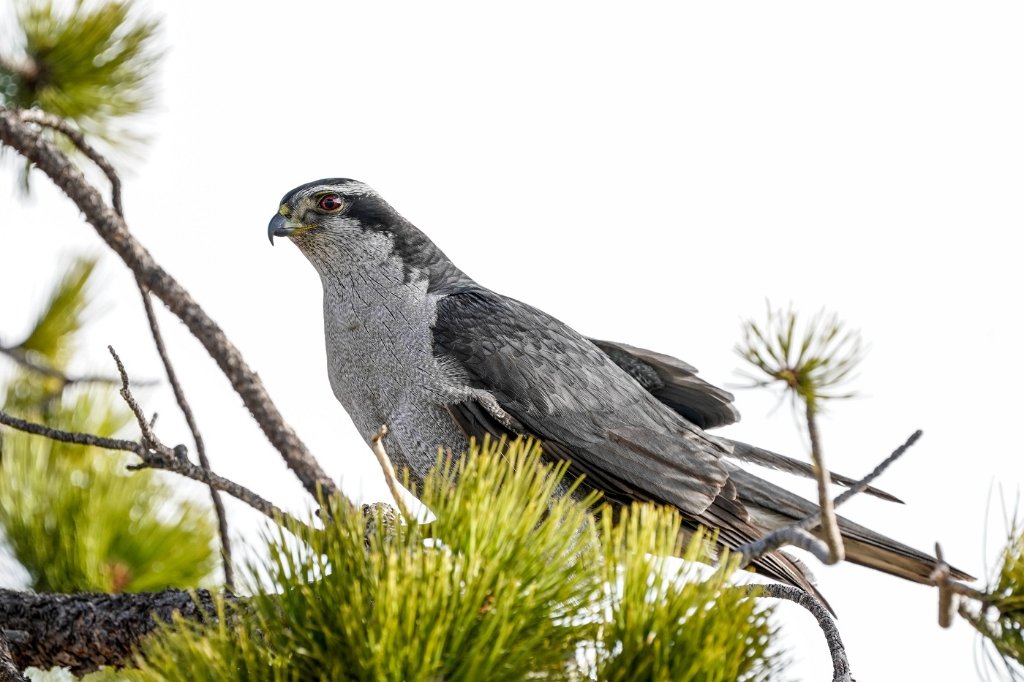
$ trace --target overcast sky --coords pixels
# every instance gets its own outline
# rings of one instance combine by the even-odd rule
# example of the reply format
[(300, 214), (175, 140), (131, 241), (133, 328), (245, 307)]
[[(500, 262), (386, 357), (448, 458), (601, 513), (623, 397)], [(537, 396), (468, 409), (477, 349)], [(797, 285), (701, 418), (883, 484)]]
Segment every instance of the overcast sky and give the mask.
[[(182, 1), (152, 3), (165, 22), (159, 112), (144, 122), (154, 140), (125, 181), (125, 208), (132, 231), (222, 326), (264, 380), (282, 411), (327, 469), (356, 498), (385, 499), (376, 464), (330, 390), (325, 372), (320, 284), (312, 268), (286, 239), (269, 246), (265, 227), (286, 190), (312, 179), (340, 176), (364, 180), (435, 240), (459, 266), (486, 286), (544, 309), (590, 336), (620, 340), (679, 356), (720, 386), (739, 383), (735, 346), (743, 319), (762, 315), (765, 299), (811, 313), (825, 306), (859, 329), (871, 348), (854, 387), (862, 397), (832, 406), (821, 424), (828, 461), (840, 472), (861, 476), (919, 427), (925, 437), (880, 483), (907, 501), (905, 507), (858, 499), (842, 510), (858, 521), (925, 550), (939, 539), (952, 563), (987, 577), (1006, 531), (1002, 498), (1012, 508), (1024, 476), (1020, 438), (1024, 278), (1019, 243), (1024, 175), (1024, 11), (1018, 3), (538, 3), (492, 4), (288, 2), (267, 9)], [(18, 199), (9, 162), (0, 201), (0, 338), (13, 341), (29, 325), (44, 293), (73, 254), (99, 254), (102, 309), (84, 340), (82, 370), (111, 370), (104, 346), (114, 344), (135, 377), (162, 376), (130, 276), (46, 178), (36, 174), (32, 199)], [(822, 591), (834, 605), (857, 679), (976, 679), (976, 640), (969, 627), (937, 628), (935, 591), (855, 567), (817, 568)], [(166, 333), (217, 471), (294, 510), (305, 506), (304, 495), (203, 351), (169, 315), (164, 315)], [(743, 421), (722, 433), (796, 456), (807, 453), (797, 422), (771, 392), (736, 391)], [(824, 641), (807, 613), (781, 607), (779, 621), (796, 680), (825, 680), (831, 670)], [(143, 395), (166, 443), (189, 441), (168, 389)], [(236, 535), (254, 538), (259, 522), (252, 511), (230, 502)]]

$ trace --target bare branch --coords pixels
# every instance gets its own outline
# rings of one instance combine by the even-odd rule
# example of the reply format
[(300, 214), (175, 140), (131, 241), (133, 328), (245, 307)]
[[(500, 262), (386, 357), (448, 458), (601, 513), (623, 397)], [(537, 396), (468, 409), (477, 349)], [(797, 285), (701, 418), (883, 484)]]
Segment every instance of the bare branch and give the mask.
[[(808, 530), (819, 524), (821, 517), (820, 512), (814, 512), (798, 522), (771, 532), (760, 539), (736, 549), (744, 557), (741, 566), (746, 566), (751, 562), (789, 543), (789, 538), (793, 536), (792, 529)], [(909, 450), (922, 435), (922, 430), (917, 430), (900, 446), (868, 474), (831, 501), (834, 509), (839, 507), (855, 495), (864, 491), (894, 462)]]
[(239, 351), (185, 289), (158, 264), (147, 250), (134, 238), (117, 212), (106, 205), (98, 191), (87, 182), (81, 173), (62, 152), (22, 118), (25, 112), (0, 107), (0, 141), (11, 147), (42, 170), (75, 204), (112, 250), (118, 254), (139, 280), (181, 320), (217, 363), (269, 440), (274, 445), (314, 499), (320, 500), (322, 495), (338, 495), (338, 490), (276, 408), (258, 376), (251, 370)]
[[(141, 282), (137, 281), (153, 339), (176, 399), (192, 435), (198, 458), (203, 471), (209, 473), (211, 468), (205, 449), (204, 442), (193, 414), (169, 357), (148, 292)], [(222, 561), (226, 586), (229, 591), (234, 591), (234, 576), (227, 518), (223, 502), (217, 489), (210, 485), (210, 492), (217, 518), (221, 545)]]
[(830, 564), (830, 549), (823, 541), (799, 526), (788, 526), (772, 532), (757, 541), (737, 548), (741, 557), (741, 566), (746, 566), (755, 560), (786, 546), (792, 546), (807, 551), (824, 564)]
[[(833, 500), (833, 506), (839, 507), (855, 495), (863, 492), (869, 488), (871, 483), (881, 476), (889, 466), (905, 454), (920, 438), (924, 433), (920, 430), (915, 430), (902, 445), (897, 448), (868, 474), (846, 490)], [(807, 524), (814, 524), (811, 516), (802, 523)], [(811, 525), (803, 525), (805, 529)]]
[(103, 437), (85, 433), (71, 432), (56, 429), (21, 419), (0, 410), (0, 423), (20, 431), (45, 437), (57, 441), (112, 450), (133, 452), (143, 457), (149, 456), (148, 451), (139, 443), (128, 440)]
[(213, 473), (204, 471), (187, 460), (185, 447), (180, 445), (172, 450), (157, 442), (157, 449), (151, 449), (139, 442), (102, 437), (91, 434), (65, 431), (20, 419), (0, 410), (0, 424), (31, 434), (43, 436), (56, 441), (96, 447), (109, 450), (133, 452), (143, 460), (142, 464), (129, 467), (134, 469), (151, 468), (172, 472), (214, 487), (238, 499), (264, 514), (276, 523), (280, 523), (283, 518), (299, 526), (306, 525), (247, 488)]
[(108, 350), (115, 362), (120, 376), (122, 385), (119, 392), (135, 416), (142, 433), (142, 444), (148, 448), (156, 449), (159, 442), (152, 430), (150, 424), (141, 408), (131, 393), (128, 375), (121, 360), (112, 346), (108, 345)]
[(849, 661), (839, 632), (832, 617), (821, 603), (807, 592), (798, 587), (776, 583), (749, 585), (746, 589), (757, 596), (788, 600), (798, 604), (809, 611), (816, 619), (824, 635), (829, 648), (833, 664), (833, 682), (854, 682)]
[(121, 197), (121, 182), (113, 166), (93, 147), (86, 140), (83, 134), (66, 120), (49, 113), (39, 110), (21, 110), (20, 115), (21, 120), (59, 131), (71, 141), (75, 147), (94, 163), (105, 174), (111, 185), (111, 199), (114, 209), (119, 216), (123, 218), (123, 209)]
[(403, 517), (408, 521), (412, 518), (405, 503), (403, 492), (398, 482), (396, 474), (391, 461), (383, 445), (382, 441), (388, 432), (387, 424), (382, 424), (371, 439), (371, 448), (376, 457), (381, 468), (390, 491)]
[[(121, 379), (108, 376), (94, 375), (69, 376), (62, 371), (39, 362), (35, 360), (18, 347), (0, 347), (0, 353), (8, 357), (16, 363), (24, 368), (41, 375), (59, 381), (63, 387), (77, 384), (86, 383), (119, 384)], [(151, 380), (136, 380), (135, 385), (140, 386), (149, 386), (157, 383)]]

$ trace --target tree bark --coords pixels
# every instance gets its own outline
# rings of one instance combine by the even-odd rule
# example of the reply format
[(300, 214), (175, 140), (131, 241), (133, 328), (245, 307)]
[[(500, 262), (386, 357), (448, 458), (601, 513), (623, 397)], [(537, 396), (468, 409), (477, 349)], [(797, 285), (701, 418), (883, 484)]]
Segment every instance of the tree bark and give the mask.
[(14, 664), (11, 652), (2, 631), (0, 631), (0, 682), (27, 682), (27, 678), (23, 676), (18, 667)]
[[(178, 612), (186, 619), (199, 620), (216, 614), (210, 591), (199, 590), (194, 593), (173, 589), (155, 593), (111, 594), (88, 593), (68, 594), (36, 594), (0, 589), (0, 642), (6, 639), (16, 672), (31, 666), (47, 669), (57, 666), (67, 667), (78, 676), (104, 666), (122, 666), (130, 664), (133, 649), (143, 637), (154, 630), (158, 621), (169, 622), (173, 613)], [(0, 655), (0, 681), (4, 679)]]

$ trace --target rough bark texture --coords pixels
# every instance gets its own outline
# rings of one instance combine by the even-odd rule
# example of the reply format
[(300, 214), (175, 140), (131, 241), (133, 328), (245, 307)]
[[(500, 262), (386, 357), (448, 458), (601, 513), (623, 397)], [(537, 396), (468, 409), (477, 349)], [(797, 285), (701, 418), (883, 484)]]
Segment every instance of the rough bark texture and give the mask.
[(308, 491), (317, 499), (322, 493), (334, 495), (337, 489), (277, 409), (259, 378), (247, 364), (239, 351), (185, 289), (158, 264), (151, 255), (130, 233), (125, 222), (59, 149), (47, 140), (15, 110), (0, 108), (0, 140), (36, 165), (74, 202), (107, 245), (117, 253), (140, 281), (180, 319), (213, 357), (269, 440), (278, 450)]
[[(0, 589), (0, 633), (5, 634), (16, 671), (32, 666), (48, 669), (55, 666), (66, 666), (79, 675), (95, 670), (102, 666), (121, 666), (129, 663), (133, 647), (156, 626), (156, 618), (169, 623), (172, 613), (179, 612), (184, 618), (197, 620), (214, 613), (212, 595), (203, 589), (194, 594), (177, 589), (154, 593), (120, 594), (34, 594)], [(0, 680), (21, 678), (4, 678), (0, 654)]]
[(13, 662), (12, 655), (1, 630), (0, 633), (0, 682), (27, 682), (27, 680)]

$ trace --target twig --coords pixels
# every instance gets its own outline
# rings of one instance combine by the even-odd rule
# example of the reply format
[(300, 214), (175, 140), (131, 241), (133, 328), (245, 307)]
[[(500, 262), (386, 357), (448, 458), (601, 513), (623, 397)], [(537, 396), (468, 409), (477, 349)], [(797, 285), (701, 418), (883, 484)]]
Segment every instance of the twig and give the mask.
[(84, 136), (80, 131), (65, 120), (52, 114), (38, 110), (21, 110), (21, 119), (26, 122), (32, 123), (59, 131), (69, 139), (73, 145), (95, 164), (105, 175), (111, 184), (111, 199), (114, 209), (120, 217), (124, 217), (121, 195), (121, 182), (113, 166), (93, 147), (86, 141)]
[(809, 611), (816, 619), (824, 635), (831, 654), (833, 666), (833, 682), (853, 682), (850, 664), (839, 632), (834, 621), (826, 609), (818, 600), (802, 589), (797, 587), (778, 583), (767, 583), (746, 586), (747, 591), (761, 597), (765, 597), (788, 600), (798, 604)]
[(131, 392), (127, 372), (120, 358), (112, 346), (108, 345), (108, 350), (114, 360), (121, 379), (121, 385), (120, 394), (135, 416), (142, 433), (142, 441), (145, 446), (155, 450), (158, 446), (159, 442), (151, 428), (151, 422), (147, 418)]
[(169, 471), (214, 487), (244, 502), (277, 523), (284, 519), (300, 527), (305, 525), (273, 504), (247, 488), (211, 472), (206, 472), (178, 454), (185, 449), (183, 445), (172, 449), (157, 442), (152, 449), (141, 443), (129, 440), (109, 438), (86, 433), (64, 431), (24, 420), (0, 411), (0, 423), (20, 431), (67, 443), (97, 447), (101, 449), (132, 452), (142, 458), (142, 464), (128, 467), (134, 469), (151, 468)]
[(791, 525), (772, 532), (763, 538), (753, 543), (740, 547), (739, 550), (743, 559), (740, 565), (744, 566), (765, 555), (786, 546), (792, 546), (807, 551), (824, 564), (830, 565), (830, 551), (828, 545), (819, 538), (799, 526)]
[[(865, 491), (873, 481), (880, 477), (889, 466), (905, 454), (922, 436), (923, 432), (919, 429), (912, 433), (903, 444), (896, 449), (867, 475), (858, 481), (833, 500), (834, 507), (842, 505), (852, 497)], [(809, 524), (813, 523), (809, 517), (803, 521)]]
[(382, 441), (388, 432), (387, 424), (382, 424), (371, 438), (371, 448), (376, 457), (381, 468), (390, 491), (403, 517), (409, 522), (412, 518), (405, 503), (403, 492), (398, 482), (396, 474), (391, 461), (385, 449)]
[(129, 231), (124, 220), (105, 204), (101, 195), (59, 149), (23, 118), (26, 112), (0, 107), (0, 140), (40, 168), (75, 204), (108, 245), (146, 286), (157, 297), (181, 320), (217, 363), (265, 434), (314, 499), (340, 494), (338, 488), (323, 470), (277, 409), (259, 378), (219, 327), (180, 284), (163, 269)]
[(825, 465), (824, 455), (820, 442), (820, 435), (817, 427), (815, 401), (809, 396), (806, 400), (806, 413), (807, 425), (810, 438), (812, 461), (815, 469), (822, 534), (829, 550), (826, 563), (830, 565), (840, 562), (845, 558), (845, 551), (829, 488), (831, 481), (830, 473)]
[[(169, 358), (149, 295), (141, 281), (137, 280), (138, 287), (141, 295), (154, 343), (161, 359), (179, 407), (191, 432), (199, 461), (204, 472), (211, 472), (211, 466), (205, 450), (205, 445), (192, 411)], [(234, 581), (233, 566), (226, 513), (223, 502), (216, 488), (211, 485), (210, 492), (218, 522), (218, 527), (221, 543), (222, 561), (226, 588), (234, 593)]]
[[(756, 541), (737, 548), (743, 557), (741, 566), (745, 566), (757, 559), (790, 543), (793, 529), (807, 530), (820, 523), (820, 511), (811, 514), (794, 524), (775, 530)], [(833, 508), (837, 508), (854, 496), (864, 491), (894, 462), (916, 443), (923, 433), (918, 429), (900, 446), (863, 478), (859, 480), (832, 501)]]
[(57, 441), (112, 450), (133, 452), (144, 458), (151, 456), (148, 450), (141, 444), (134, 441), (104, 437), (86, 433), (64, 431), (21, 419), (0, 410), (0, 424), (31, 434), (38, 435)]
[[(120, 393), (135, 415), (143, 436), (143, 445), (160, 453), (165, 459), (169, 459), (186, 464), (193, 469), (197, 468), (187, 459), (187, 449), (182, 445), (176, 446), (173, 450), (169, 449), (158, 440), (151, 429), (151, 423), (146, 421), (144, 414), (131, 392), (128, 375), (122, 362), (111, 345), (107, 347), (113, 357), (122, 380), (122, 386)], [(199, 477), (195, 480), (199, 480), (210, 486), (216, 497), (216, 493), (212, 483), (212, 473), (207, 459), (206, 466), (198, 469)], [(162, 349), (162, 338), (157, 347)], [(191, 415), (190, 409), (185, 415)], [(226, 523), (224, 527), (226, 535)]]
[[(107, 376), (95, 375), (69, 376), (57, 369), (36, 361), (18, 347), (0, 347), (0, 353), (8, 357), (19, 365), (31, 371), (49, 378), (53, 378), (60, 382), (62, 386), (68, 386), (85, 383), (119, 384), (121, 379)], [(151, 380), (136, 380), (135, 385), (140, 386), (148, 386), (157, 383)]]

